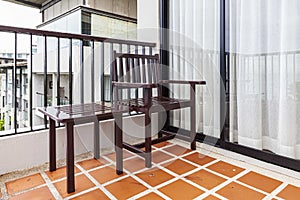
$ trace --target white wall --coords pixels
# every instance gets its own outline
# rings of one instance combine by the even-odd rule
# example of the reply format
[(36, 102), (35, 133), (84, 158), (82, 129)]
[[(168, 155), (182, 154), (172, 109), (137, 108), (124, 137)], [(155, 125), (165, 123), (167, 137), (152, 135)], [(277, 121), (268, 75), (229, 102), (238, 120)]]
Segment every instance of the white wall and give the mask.
[[(3, 174), (15, 171), (22, 170), (42, 165), (49, 162), (49, 150), (48, 129), (43, 131), (35, 132), (13, 136), (0, 138), (0, 175)], [(79, 155), (84, 153), (93, 151), (93, 124), (88, 124), (86, 125), (80, 125), (75, 128), (74, 134), (75, 154)], [(130, 143), (139, 141), (144, 138), (143, 117), (139, 116), (129, 117), (123, 119), (124, 136), (124, 140)], [(100, 142), (101, 144), (100, 149), (114, 151), (113, 141), (114, 129), (113, 120), (108, 120), (106, 121), (100, 122)], [(57, 160), (65, 158), (66, 152), (66, 141), (65, 128), (61, 128), (56, 131), (57, 137)], [(153, 134), (157, 132), (157, 127), (154, 125), (157, 124), (157, 120), (153, 120)]]

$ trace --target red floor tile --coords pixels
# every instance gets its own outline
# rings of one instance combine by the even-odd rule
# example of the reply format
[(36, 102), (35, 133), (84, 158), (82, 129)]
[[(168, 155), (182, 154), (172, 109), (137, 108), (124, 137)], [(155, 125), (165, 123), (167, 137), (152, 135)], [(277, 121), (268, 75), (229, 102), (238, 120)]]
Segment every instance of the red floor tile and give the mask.
[(60, 195), (64, 198), (78, 193), (93, 187), (95, 186), (84, 174), (80, 174), (82, 175), (75, 176), (75, 192), (68, 194), (67, 192), (67, 188), (66, 179), (63, 180), (58, 182), (54, 183), (55, 188), (57, 189)]
[(127, 199), (136, 195), (146, 190), (147, 188), (137, 181), (131, 177), (130, 177), (123, 179), (106, 186), (105, 187), (108, 191), (114, 195), (118, 200), (123, 199)]
[(27, 192), (14, 196), (8, 199), (11, 200), (55, 200), (54, 196), (53, 196), (48, 187), (44, 186), (44, 187), (37, 189), (31, 190)]
[(220, 199), (212, 195), (209, 195), (209, 196), (203, 199), (204, 200), (218, 200)]
[[(127, 158), (135, 156), (134, 155), (134, 154), (126, 150), (123, 150), (123, 159), (127, 159)], [(115, 153), (111, 153), (107, 155), (104, 155), (113, 161), (116, 161), (116, 153), (114, 152)]]
[(137, 199), (138, 200), (163, 200), (165, 199), (161, 197), (155, 193), (151, 192), (153, 193), (150, 193), (142, 197)]
[(196, 152), (194, 153), (193, 153), (189, 155), (182, 157), (185, 159), (197, 164), (202, 166), (215, 160), (214, 158), (201, 154), (197, 152)]
[(227, 180), (223, 178), (207, 171), (205, 170), (201, 170), (185, 177), (187, 179), (209, 190), (210, 190), (217, 186), (226, 181)]
[(158, 150), (158, 151), (153, 152), (152, 155), (152, 161), (157, 164), (159, 163), (170, 159), (173, 158), (173, 157), (163, 152)]
[(90, 192), (83, 194), (74, 198), (71, 199), (73, 200), (97, 200), (95, 199), (104, 200), (110, 200), (110, 198), (103, 192), (99, 189), (95, 189), (97, 190), (94, 190)]
[(179, 199), (177, 200), (186, 199), (193, 199), (204, 193), (203, 191), (189, 184), (182, 180), (178, 180), (174, 182), (163, 187), (158, 190), (163, 193), (172, 199)]
[(241, 172), (245, 170), (244, 169), (228, 163), (223, 161), (220, 161), (216, 163), (207, 167), (209, 169), (224, 175), (231, 178), (235, 176)]
[(299, 200), (300, 198), (300, 187), (298, 187), (291, 185), (286, 186), (278, 195), (275, 196), (277, 196), (284, 199), (289, 200)]
[(79, 162), (78, 163), (83, 169), (88, 170), (104, 165), (108, 163), (108, 161), (107, 161), (102, 158), (98, 159), (91, 159)]
[(13, 194), (19, 192), (32, 188), (33, 188), (40, 185), (45, 184), (45, 182), (44, 180), (40, 174), (36, 174), (29, 176), (25, 177), (12, 181), (5, 183), (7, 189), (7, 193), (9, 194)]
[(115, 167), (111, 166), (106, 166), (108, 167), (101, 168), (90, 172), (88, 173), (92, 176), (101, 184), (105, 183), (109, 181), (120, 177), (125, 175), (126, 174), (125, 172), (121, 175), (117, 175), (116, 172)]
[(197, 168), (197, 167), (194, 166), (182, 160), (178, 159), (176, 160), (174, 160), (169, 162), (165, 164), (163, 164), (163, 168), (164, 167), (175, 173), (179, 175), (181, 175), (190, 171)]
[(145, 160), (139, 157), (136, 157), (129, 159), (123, 162), (124, 166), (124, 168), (132, 173), (140, 170), (145, 168)]
[(240, 199), (247, 200), (252, 200), (256, 199), (259, 200), (264, 198), (266, 196), (263, 194), (246, 187), (235, 182), (232, 182), (216, 192), (217, 193), (222, 196), (228, 199), (233, 200), (242, 200)]
[[(66, 166), (62, 166), (64, 167), (57, 168), (56, 171), (50, 172), (51, 171), (46, 171), (46, 173), (50, 180), (52, 181), (60, 179), (66, 177)], [(74, 167), (74, 171), (76, 175), (78, 173), (81, 171), (76, 167)]]
[(154, 187), (162, 183), (172, 179), (173, 178), (174, 178), (173, 176), (162, 170), (157, 168), (153, 168), (143, 172), (136, 174), (137, 178), (138, 177), (153, 187)]
[(238, 180), (249, 185), (264, 191), (270, 193), (283, 183), (282, 182), (274, 179), (255, 172), (250, 172), (240, 178)]
[(152, 145), (153, 146), (157, 148), (162, 148), (166, 146), (173, 144), (167, 141), (165, 141), (163, 142)]
[(164, 151), (166, 151), (175, 155), (178, 156), (191, 152), (193, 150), (188, 149), (178, 145), (174, 145), (169, 147), (164, 148)]

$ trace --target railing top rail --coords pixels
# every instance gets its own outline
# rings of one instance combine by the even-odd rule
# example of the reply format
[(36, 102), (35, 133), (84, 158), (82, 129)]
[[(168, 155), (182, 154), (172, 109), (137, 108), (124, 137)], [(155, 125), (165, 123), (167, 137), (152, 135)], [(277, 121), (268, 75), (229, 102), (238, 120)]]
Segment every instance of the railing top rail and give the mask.
[(56, 37), (70, 39), (86, 40), (102, 42), (113, 43), (119, 44), (138, 45), (142, 46), (155, 47), (157, 43), (143, 42), (131, 40), (125, 40), (109, 38), (94, 36), (82, 34), (65, 33), (63, 32), (48, 31), (35, 29), (23, 28), (7, 26), (0, 25), (0, 32), (7, 32), (23, 34), (30, 34), (40, 36)]
[(300, 50), (297, 50), (293, 51), (280, 51), (276, 52), (262, 53), (238, 53), (226, 52), (226, 54), (237, 55), (247, 57), (251, 57), (268, 56), (276, 56), (283, 55), (296, 54), (300, 54)]

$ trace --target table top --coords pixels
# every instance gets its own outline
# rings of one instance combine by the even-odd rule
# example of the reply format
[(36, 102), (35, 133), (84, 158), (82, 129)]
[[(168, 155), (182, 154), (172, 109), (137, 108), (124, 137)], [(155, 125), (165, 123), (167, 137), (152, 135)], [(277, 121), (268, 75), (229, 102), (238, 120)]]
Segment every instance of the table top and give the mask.
[(56, 121), (59, 122), (63, 123), (72, 120), (77, 119), (81, 119), (93, 117), (104, 117), (112, 118), (114, 114), (128, 112), (128, 108), (125, 106), (117, 105), (106, 102), (99, 102), (97, 103), (91, 103), (72, 105), (55, 106), (51, 107), (46, 107), (38, 108), (38, 111), (42, 112), (43, 114)]

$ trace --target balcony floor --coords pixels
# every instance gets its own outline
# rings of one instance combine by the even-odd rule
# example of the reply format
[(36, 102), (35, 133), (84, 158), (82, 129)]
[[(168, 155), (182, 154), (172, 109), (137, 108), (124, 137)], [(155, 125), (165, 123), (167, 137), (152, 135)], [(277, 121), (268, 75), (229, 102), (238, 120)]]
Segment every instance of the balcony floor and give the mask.
[(153, 168), (149, 169), (145, 168), (143, 160), (135, 155), (125, 151), (124, 156), (125, 173), (121, 176), (116, 175), (114, 162), (115, 158), (114, 154), (107, 154), (98, 160), (90, 159), (85, 159), (76, 163), (76, 187), (76, 192), (71, 194), (66, 194), (66, 187), (65, 168), (61, 167), (57, 171), (53, 172), (44, 171), (45, 167), (24, 172), (17, 175), (12, 174), (2, 176), (0, 198), (13, 200), (34, 199), (126, 199), (199, 199), (213, 200), (218, 199), (300, 199), (300, 173), (292, 171), (258, 161), (254, 159), (203, 144), (197, 144), (197, 150), (193, 151), (187, 150), (188, 144), (177, 140), (173, 140), (169, 142), (162, 143), (153, 147)]

